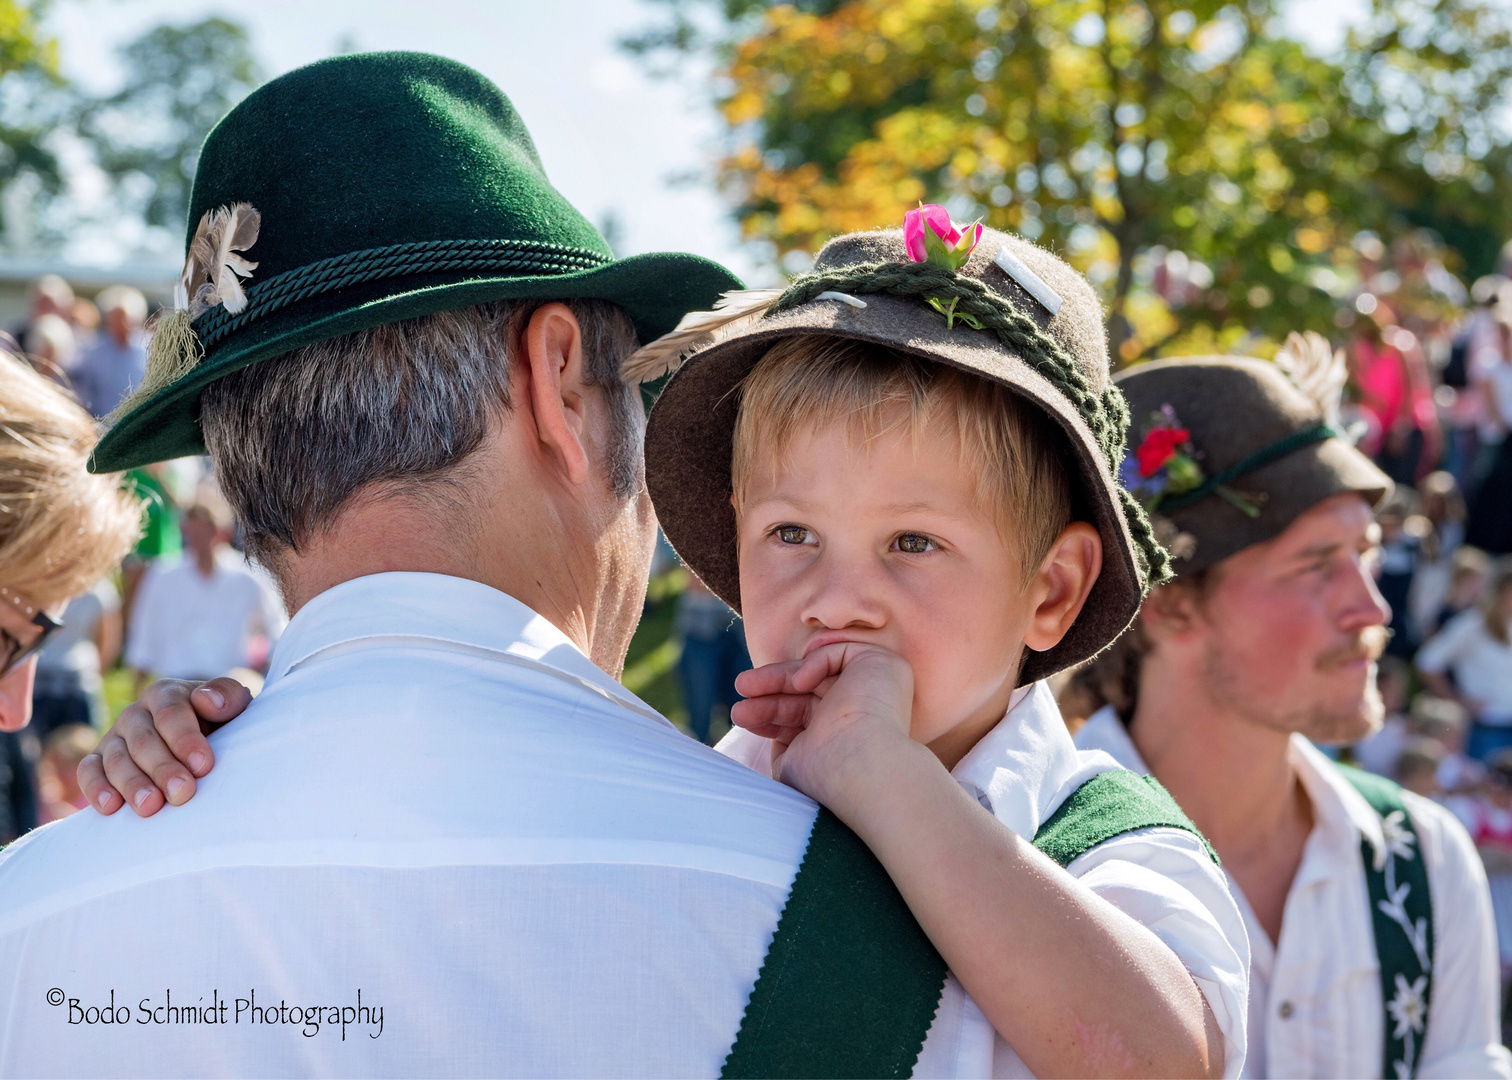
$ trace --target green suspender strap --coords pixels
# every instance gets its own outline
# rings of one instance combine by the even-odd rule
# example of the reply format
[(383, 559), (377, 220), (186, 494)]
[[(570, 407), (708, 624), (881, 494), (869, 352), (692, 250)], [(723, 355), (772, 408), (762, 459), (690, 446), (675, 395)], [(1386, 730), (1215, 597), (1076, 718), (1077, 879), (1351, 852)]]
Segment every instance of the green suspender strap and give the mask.
[(1404, 1080), (1417, 1074), (1429, 1011), (1434, 943), (1434, 924), (1429, 884), (1423, 859), (1417, 856), (1418, 837), (1398, 786), (1381, 777), (1342, 765), (1339, 770), (1382, 819), (1383, 845), (1378, 850), (1368, 838), (1362, 838), (1361, 851), (1370, 902), (1376, 950), (1379, 960), (1384, 1016), (1384, 1042), (1383, 1077)]
[[(830, 812), (820, 808), (806, 850), (722, 1072), (722, 1077), (910, 1077), (941, 1000), (947, 971), (945, 963), (913, 917), (885, 870), (862, 841)], [(1198, 832), (1158, 782), (1117, 769), (1097, 775), (1073, 793), (1040, 829), (1033, 844), (1062, 866), (1106, 840), (1147, 827), (1169, 827)]]

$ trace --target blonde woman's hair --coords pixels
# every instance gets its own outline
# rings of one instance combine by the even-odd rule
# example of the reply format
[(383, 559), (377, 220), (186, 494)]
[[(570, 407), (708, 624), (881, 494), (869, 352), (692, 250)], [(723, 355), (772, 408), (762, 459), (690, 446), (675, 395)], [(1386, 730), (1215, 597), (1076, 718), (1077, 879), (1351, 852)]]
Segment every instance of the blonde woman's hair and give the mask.
[(958, 440), (961, 467), (973, 483), (978, 503), (993, 515), (1001, 535), (1018, 549), (1021, 574), (1026, 583), (1071, 519), (1072, 499), (1067, 465), (1072, 451), (1056, 425), (1040, 408), (1002, 385), (945, 365), (853, 339), (808, 335), (782, 339), (767, 352), (741, 384), (732, 460), (732, 484), (738, 513), (751, 475), (760, 467), (777, 469), (794, 436), (833, 422), (844, 422), (849, 438), (861, 444), (901, 428), (917, 441), (926, 430), (947, 431)]
[(85, 466), (97, 436), (91, 417), (56, 386), (16, 358), (0, 350), (0, 584), (45, 607), (80, 594), (109, 573), (129, 551), (139, 535), (143, 516), (140, 501), (123, 489), (119, 475), (90, 475)]

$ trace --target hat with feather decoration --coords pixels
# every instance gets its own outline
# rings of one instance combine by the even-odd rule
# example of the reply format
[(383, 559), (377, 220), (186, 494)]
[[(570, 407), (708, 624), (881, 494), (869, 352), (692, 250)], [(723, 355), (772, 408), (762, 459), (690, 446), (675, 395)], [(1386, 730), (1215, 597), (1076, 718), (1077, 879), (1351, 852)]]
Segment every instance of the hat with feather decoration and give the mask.
[(113, 415), (90, 465), (94, 471), (113, 471), (204, 451), (196, 410), (206, 384), (264, 359), (373, 326), (507, 298), (601, 298), (625, 309), (643, 342), (665, 334), (690, 310), (704, 308), (741, 283), (720, 265), (694, 255), (671, 253), (616, 259), (601, 235), (548, 181), (528, 132), (506, 96), (481, 74), (457, 62), (420, 53), (392, 52), (338, 57), (295, 70), (262, 86), (227, 114), (205, 140), (194, 182), (187, 228), (187, 254), (174, 309), (156, 320), (145, 380)]

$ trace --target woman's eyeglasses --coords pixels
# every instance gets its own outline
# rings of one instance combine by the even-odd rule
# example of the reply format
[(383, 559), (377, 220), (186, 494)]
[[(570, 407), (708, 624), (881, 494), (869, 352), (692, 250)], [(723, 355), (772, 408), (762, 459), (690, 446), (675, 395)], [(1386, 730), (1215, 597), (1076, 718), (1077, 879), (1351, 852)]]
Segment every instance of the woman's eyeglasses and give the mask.
[(0, 611), (13, 612), (26, 620), (28, 629), (19, 636), (8, 627), (0, 624), (0, 680), (14, 668), (36, 653), (63, 627), (63, 623), (30, 604), (6, 588), (0, 586)]

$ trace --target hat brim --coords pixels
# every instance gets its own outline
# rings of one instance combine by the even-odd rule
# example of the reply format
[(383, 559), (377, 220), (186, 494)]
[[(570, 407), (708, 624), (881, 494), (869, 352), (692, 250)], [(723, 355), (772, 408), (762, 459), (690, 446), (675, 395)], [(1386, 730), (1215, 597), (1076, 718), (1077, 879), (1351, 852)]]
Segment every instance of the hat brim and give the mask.
[(668, 333), (688, 311), (710, 308), (723, 292), (743, 287), (739, 279), (714, 261), (682, 253), (653, 253), (626, 258), (593, 269), (564, 274), (517, 276), (461, 272), (379, 280), (292, 305), (244, 328), (208, 354), (195, 369), (122, 417), (102, 438), (88, 464), (92, 473), (112, 472), (205, 452), (198, 420), (198, 399), (205, 385), (248, 366), (305, 346), (377, 326), (503, 299), (599, 299), (615, 303), (627, 311), (642, 343)]
[(663, 531), (683, 561), (712, 591), (738, 612), (741, 607), (735, 514), (732, 504), (731, 462), (738, 397), (733, 391), (778, 339), (800, 335), (830, 336), (865, 341), (954, 366), (1006, 386), (1043, 408), (1065, 432), (1072, 455), (1073, 519), (1093, 523), (1103, 540), (1102, 570), (1079, 617), (1059, 644), (1043, 652), (1029, 652), (1019, 683), (1028, 684), (1084, 661), (1108, 646), (1133, 620), (1144, 597), (1132, 539), (1121, 511), (1117, 485), (1096, 449), (1096, 441), (1072, 403), (1041, 374), (987, 334), (962, 328), (950, 330), (941, 316), (922, 317), (919, 301), (885, 294), (867, 294), (863, 312), (836, 301), (818, 301), (766, 318), (697, 354), (671, 378), (650, 414), (646, 437), (647, 482)]

